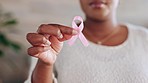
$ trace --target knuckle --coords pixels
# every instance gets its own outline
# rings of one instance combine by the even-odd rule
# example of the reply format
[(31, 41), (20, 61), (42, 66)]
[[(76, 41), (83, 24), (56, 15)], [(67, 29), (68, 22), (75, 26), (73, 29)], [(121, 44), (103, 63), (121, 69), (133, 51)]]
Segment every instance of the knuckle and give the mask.
[(26, 36), (26, 38), (29, 42), (32, 36), (32, 33), (28, 33)]
[(61, 29), (62, 33), (69, 34), (70, 35), (71, 34), (73, 29), (69, 27), (65, 27), (67, 26), (59, 28)]
[(28, 56), (29, 55), (33, 56), (32, 55), (32, 48), (34, 47), (31, 47), (27, 49)]
[(70, 34), (72, 33), (72, 29), (71, 28), (67, 28), (66, 30), (65, 28), (65, 33)]
[(37, 54), (41, 52), (43, 52), (43, 47), (30, 47), (30, 49), (29, 47), (27, 51), (29, 56), (30, 54), (32, 56)]
[(32, 39), (37, 42), (42, 42), (46, 39), (41, 35), (37, 35), (32, 38)]
[(57, 36), (58, 36), (62, 33), (61, 32), (59, 28), (59, 25), (48, 25), (52, 27), (49, 27), (49, 32), (54, 35)]
[(45, 27), (48, 25), (45, 24), (41, 24), (38, 29), (38, 32), (43, 32)]
[(44, 27), (47, 25), (45, 24), (41, 24), (39, 27), (39, 28)]
[(31, 34), (32, 33), (27, 33), (26, 37), (29, 38)]
[(42, 35), (38, 34), (28, 33), (27, 35), (27, 39), (29, 43), (33, 45), (37, 45), (42, 44), (46, 42), (46, 38)]

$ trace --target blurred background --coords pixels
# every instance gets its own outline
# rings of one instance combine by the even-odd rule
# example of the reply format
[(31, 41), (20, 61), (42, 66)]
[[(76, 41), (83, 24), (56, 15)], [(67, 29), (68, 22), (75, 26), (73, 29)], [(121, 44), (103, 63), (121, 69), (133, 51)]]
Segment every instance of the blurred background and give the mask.
[[(33, 69), (36, 62), (36, 59), (28, 56), (26, 50), (30, 45), (29, 44), (26, 40), (25, 37), (28, 32), (35, 32), (40, 24), (47, 23), (57, 23), (66, 25), (71, 26), (71, 22), (74, 16), (79, 15), (83, 17), (84, 19), (84, 15), (80, 8), (79, 4), (79, 0), (56, 0), (58, 1), (52, 0), (0, 0), (0, 83), (24, 83), (24, 82), (27, 78), (29, 74), (30, 71), (31, 73)], [(120, 22), (127, 22), (148, 27), (148, 0), (120, 0), (120, 4), (119, 6), (117, 15)], [(26, 83), (31, 83), (28, 81), (26, 81)]]

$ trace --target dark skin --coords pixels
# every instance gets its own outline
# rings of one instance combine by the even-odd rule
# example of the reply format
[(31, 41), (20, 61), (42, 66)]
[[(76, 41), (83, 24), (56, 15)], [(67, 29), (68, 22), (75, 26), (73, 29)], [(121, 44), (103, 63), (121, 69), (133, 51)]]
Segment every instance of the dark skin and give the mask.
[[(117, 30), (114, 34), (107, 39), (107, 41), (103, 42), (102, 45), (111, 46), (116, 46), (121, 44), (126, 40), (128, 35), (128, 31), (126, 27), (127, 26), (118, 25), (120, 26), (117, 26), (116, 30)], [(88, 40), (92, 42), (97, 44), (98, 41), (102, 40), (107, 36), (108, 36), (109, 33), (110, 35), (110, 31), (108, 28), (107, 30), (103, 28), (104, 29), (100, 28), (96, 28), (98, 29), (91, 27), (93, 28), (89, 28), (92, 26), (90, 25), (91, 26), (87, 25), (90, 27), (85, 27), (85, 29), (83, 31), (84, 34)], [(102, 29), (104, 31), (101, 31)], [(96, 24), (92, 25), (93, 26)], [(100, 33), (97, 32), (99, 32), (100, 30)]]
[(115, 8), (118, 2), (118, 0), (106, 0), (106, 5), (101, 7), (95, 8), (90, 6), (90, 4), (94, 2), (99, 3), (100, 0), (80, 0), (81, 5), (82, 9), (85, 13), (86, 14), (85, 27), (83, 31), (84, 35), (88, 38), (87, 39), (95, 43), (98, 41), (103, 39), (114, 30), (117, 30), (117, 32), (111, 36), (108, 40), (103, 43), (103, 45), (112, 46), (114, 46), (122, 44), (127, 38), (128, 31), (127, 30), (126, 26), (122, 25), (117, 23), (115, 15)]
[[(29, 33), (27, 34), (27, 38), (28, 42), (33, 46), (28, 49), (28, 54), (34, 57), (38, 58), (38, 62), (36, 66), (32, 75), (32, 83), (52, 83), (52, 75), (53, 65), (56, 59), (55, 59), (57, 54), (61, 52), (60, 51), (62, 48), (63, 42), (69, 39), (78, 33), (77, 31), (67, 26), (60, 25), (56, 24), (43, 24), (38, 28), (38, 32), (36, 33)], [(116, 46), (121, 44), (127, 39), (128, 33), (126, 26), (122, 25), (117, 23), (116, 16), (116, 10), (119, 0), (104, 0), (106, 1), (100, 0), (80, 0), (81, 6), (83, 11), (84, 11), (86, 18), (85, 23), (84, 21), (85, 27), (83, 31), (84, 34), (87, 39), (94, 43), (97, 43), (97, 41), (101, 41), (102, 40), (112, 32), (115, 31), (115, 33), (110, 36), (107, 40), (102, 43), (103, 45), (112, 46)], [(48, 55), (44, 54), (45, 51), (48, 51)]]

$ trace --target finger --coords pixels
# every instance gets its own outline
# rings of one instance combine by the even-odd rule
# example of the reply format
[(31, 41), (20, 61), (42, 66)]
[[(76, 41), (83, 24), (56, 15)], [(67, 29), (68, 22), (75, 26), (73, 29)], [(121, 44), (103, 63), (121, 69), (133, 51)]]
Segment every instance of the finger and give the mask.
[(57, 52), (55, 53), (59, 53), (61, 50), (62, 45), (63, 47), (63, 42), (60, 42), (56, 37), (52, 36), (48, 39), (52, 42), (51, 45), (52, 49), (53, 49)]
[(42, 34), (46, 34), (53, 35), (59, 38), (62, 38), (63, 36), (63, 34), (72, 35), (76, 35), (78, 32), (72, 28), (69, 27), (56, 24), (50, 24), (46, 25), (48, 24), (44, 24), (40, 26), (38, 30), (38, 33)]
[(59, 29), (60, 27), (61, 32), (65, 35), (74, 35), (78, 34), (78, 31), (72, 28), (65, 26), (61, 25), (57, 25), (58, 27)]
[(28, 33), (26, 37), (29, 43), (34, 46), (42, 46), (43, 44), (46, 45), (50, 45), (51, 44), (46, 37), (40, 34), (34, 33)]
[(58, 38), (62, 38), (63, 36), (59, 28), (57, 27), (59, 26), (54, 26), (46, 24), (42, 24), (38, 29), (37, 32), (40, 34), (44, 34), (53, 35), (57, 37)]
[(50, 49), (51, 47), (46, 46), (48, 47), (41, 46), (43, 47), (32, 47), (28, 48), (28, 54), (32, 56), (34, 56), (38, 54), (46, 51)]
[(59, 39), (59, 41), (62, 41), (60, 42), (67, 40), (68, 40), (73, 36), (64, 34), (62, 39)]

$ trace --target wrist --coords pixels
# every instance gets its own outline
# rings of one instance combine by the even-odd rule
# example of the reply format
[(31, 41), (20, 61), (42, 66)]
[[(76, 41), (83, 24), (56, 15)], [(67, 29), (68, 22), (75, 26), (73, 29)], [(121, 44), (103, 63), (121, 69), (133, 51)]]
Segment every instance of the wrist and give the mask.
[(52, 68), (53, 66), (53, 64), (49, 64), (44, 62), (39, 59), (38, 58), (38, 63), (37, 61), (38, 66), (47, 67), (48, 68)]

